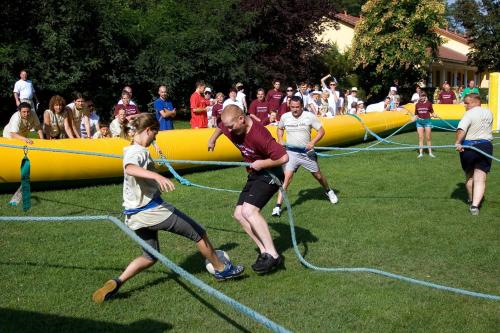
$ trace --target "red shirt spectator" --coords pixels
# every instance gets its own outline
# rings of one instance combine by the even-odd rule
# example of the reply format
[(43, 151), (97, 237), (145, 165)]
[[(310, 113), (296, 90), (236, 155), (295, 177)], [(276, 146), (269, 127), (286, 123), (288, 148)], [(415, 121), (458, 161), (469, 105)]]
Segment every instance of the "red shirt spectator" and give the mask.
[[(253, 100), (249, 108), (249, 114), (255, 116), (251, 118), (255, 119), (253, 120), (258, 120), (261, 124), (266, 125), (269, 123), (269, 108), (268, 104), (269, 103), (264, 100), (259, 100), (259, 98), (254, 100)], [(263, 96), (263, 91), (262, 93), (262, 98)]]
[(215, 117), (216, 119), (216, 126), (218, 127), (221, 122), (221, 116), (223, 108), (223, 104), (221, 103), (216, 103), (212, 108), (212, 117)]
[(440, 104), (453, 104), (453, 101), (456, 100), (456, 96), (454, 92), (450, 90), (451, 91), (446, 91), (444, 90), (440, 92), (439, 97), (438, 99)]
[(206, 100), (203, 95), (204, 94), (205, 84), (201, 82), (197, 82), (195, 92), (191, 95), (190, 100), (191, 118), (190, 123), (192, 128), (207, 128), (208, 126), (207, 110), (206, 109), (208, 105)]
[(418, 101), (415, 107), (415, 115), (422, 119), (428, 119), (431, 117), (431, 113), (433, 113), (433, 108), (432, 103), (427, 100), (428, 101), (422, 102)]
[(276, 110), (278, 110), (282, 99), (284, 94), (280, 91), (280, 82), (276, 79), (273, 84), (274, 88), (268, 91), (268, 92), (265, 99), (268, 103), (269, 111)]

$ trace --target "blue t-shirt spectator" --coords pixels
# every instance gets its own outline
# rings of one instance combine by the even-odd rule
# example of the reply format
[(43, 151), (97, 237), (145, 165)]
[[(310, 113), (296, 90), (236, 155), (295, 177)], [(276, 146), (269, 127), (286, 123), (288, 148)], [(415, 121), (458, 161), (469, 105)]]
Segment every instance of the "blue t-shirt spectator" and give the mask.
[(154, 108), (156, 113), (156, 117), (160, 124), (160, 131), (166, 130), (170, 130), (174, 129), (173, 123), (173, 119), (169, 117), (166, 118), (161, 115), (160, 111), (165, 109), (170, 111), (174, 110), (173, 104), (172, 104), (171, 100), (163, 100), (159, 97), (158, 99), (154, 101)]

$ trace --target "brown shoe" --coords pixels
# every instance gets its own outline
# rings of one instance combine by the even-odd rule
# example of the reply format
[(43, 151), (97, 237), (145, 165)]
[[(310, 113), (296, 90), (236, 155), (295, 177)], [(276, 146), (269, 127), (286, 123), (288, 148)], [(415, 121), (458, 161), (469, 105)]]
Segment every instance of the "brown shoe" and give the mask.
[(116, 279), (111, 279), (106, 282), (102, 287), (93, 293), (92, 297), (93, 301), (99, 304), (103, 303), (106, 300), (108, 300), (117, 292), (121, 285), (120, 280)]

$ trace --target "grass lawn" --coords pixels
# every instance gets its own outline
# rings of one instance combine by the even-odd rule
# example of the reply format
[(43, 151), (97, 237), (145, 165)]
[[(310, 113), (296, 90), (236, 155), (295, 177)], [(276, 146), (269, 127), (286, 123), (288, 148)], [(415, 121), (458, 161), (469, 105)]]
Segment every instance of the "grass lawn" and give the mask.
[[(329, 203), (316, 182), (303, 170), (298, 172), (289, 190), (300, 250), (309, 262), (323, 267), (370, 267), (450, 286), (500, 296), (500, 165), (494, 162), (489, 178), (485, 202), (478, 217), (469, 215), (458, 154), (451, 150), (437, 150), (435, 160), (428, 157), (418, 160), (415, 151), (358, 153), (348, 157), (320, 159), (322, 170), (338, 194), (340, 201), (335, 207)], [(130, 260), (140, 253), (139, 247), (110, 222), (0, 223), (0, 332), (237, 332), (266, 332), (263, 327), (185, 282), (159, 264), (128, 282), (114, 300), (99, 306), (90, 301), (92, 292), (108, 279), (117, 276)], [(250, 267), (256, 257), (256, 247), (230, 216), (238, 194), (203, 190), (177, 185), (176, 191), (164, 195), (165, 199), (204, 224), (213, 243), (228, 252), (231, 258), (247, 267), (245, 279), (219, 283), (209, 276), (193, 243), (163, 232), (160, 239), (163, 254), (208, 284), (291, 330), (299, 332), (497, 332), (500, 325), (500, 302), (469, 297), (410, 284), (366, 273), (321, 273), (304, 268), (294, 256), (286, 214), (279, 219), (270, 217), (272, 203), (268, 204), (263, 211), (268, 220), (276, 245), (286, 258), (286, 268), (268, 276), (258, 277)], [(26, 215), (44, 216), (120, 214), (122, 184), (64, 190), (33, 192), (32, 208)], [(211, 186), (240, 189), (245, 181), (244, 168), (229, 168), (184, 175), (194, 182)], [(7, 206), (11, 195), (1, 194), (0, 199), (0, 215), (25, 215), (21, 209)], [(453, 143), (453, 133), (433, 133), (433, 144), (441, 145)], [(395, 136), (394, 141), (416, 143), (415, 132)]]

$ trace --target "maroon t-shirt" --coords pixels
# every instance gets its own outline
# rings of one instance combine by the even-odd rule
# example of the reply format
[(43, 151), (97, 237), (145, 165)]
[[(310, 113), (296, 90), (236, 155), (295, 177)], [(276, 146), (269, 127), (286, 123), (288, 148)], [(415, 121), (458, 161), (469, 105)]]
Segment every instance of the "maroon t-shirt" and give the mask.
[(240, 150), (245, 162), (251, 163), (257, 160), (264, 160), (270, 158), (273, 160), (278, 160), (287, 153), (284, 147), (277, 143), (268, 130), (263, 126), (257, 122), (253, 121), (250, 131), (241, 135), (237, 135), (227, 129), (222, 122), (219, 126), (223, 132), (236, 147)]
[(280, 91), (277, 91), (273, 89), (272, 89), (268, 91), (268, 92), (265, 99), (268, 103), (269, 111), (278, 110), (280, 105), (281, 100), (284, 94)]
[(216, 125), (218, 126), (221, 122), (221, 115), (223, 108), (223, 104), (221, 103), (216, 103), (212, 108), (212, 117), (216, 117)]
[(126, 106), (122, 104), (118, 104), (115, 106), (114, 115), (116, 117), (118, 115), (120, 110), (123, 109), (125, 110), (125, 115), (126, 117), (140, 113), (136, 105), (133, 105), (129, 104)]
[(268, 104), (265, 100), (261, 102), (257, 99), (254, 99), (250, 105), (249, 110), (249, 114), (253, 114), (255, 116), (260, 119), (262, 125), (263, 124), (264, 125), (269, 122), (269, 108)]
[(424, 102), (417, 102), (417, 104), (415, 106), (415, 115), (422, 119), (427, 119), (431, 117), (431, 114), (433, 111), (432, 103), (428, 101)]
[(289, 106), (287, 102), (283, 102), (280, 106), (277, 115), (277, 120), (279, 121), (282, 115), (290, 111), (290, 110)]
[(456, 98), (455, 93), (452, 91), (447, 92), (443, 90), (443, 91), (440, 92), (439, 96), (438, 100), (439, 99), (440, 104), (453, 104), (453, 102)]

